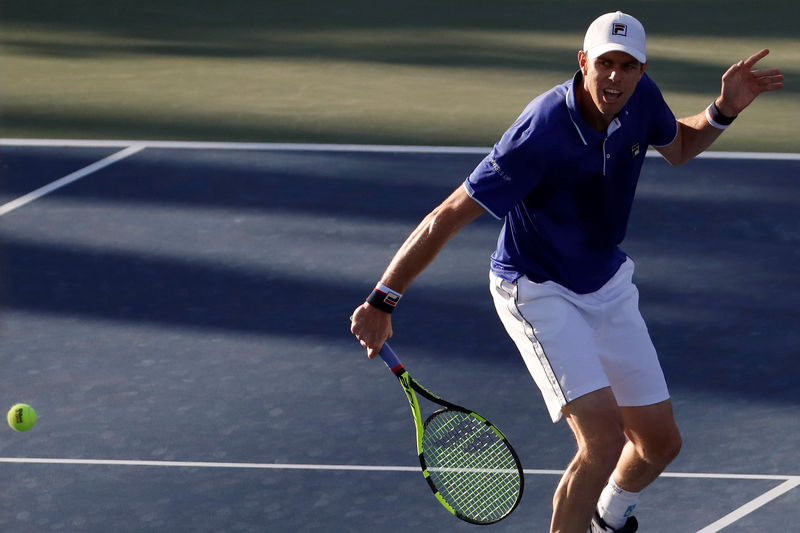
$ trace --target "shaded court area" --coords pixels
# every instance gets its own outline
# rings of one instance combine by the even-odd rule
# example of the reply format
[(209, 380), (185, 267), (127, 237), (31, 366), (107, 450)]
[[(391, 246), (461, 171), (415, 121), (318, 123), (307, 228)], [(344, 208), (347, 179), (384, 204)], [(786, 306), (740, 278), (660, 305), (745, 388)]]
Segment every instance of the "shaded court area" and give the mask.
[[(475, 530), (440, 508), (416, 468), (413, 427), (404, 395), (382, 363), (368, 360), (349, 333), (347, 316), (365, 297), (395, 251), (419, 220), (465, 178), (489, 149), (318, 145), (6, 141), (0, 142), (1, 342), (5, 374), (0, 406), (24, 401), (36, 407), (40, 421), (29, 433), (0, 432), (0, 498), (0, 529), (19, 532), (66, 531), (427, 532)], [(667, 376), (685, 443), (681, 456), (645, 495), (637, 512), (644, 532), (794, 531), (800, 518), (796, 443), (800, 438), (798, 376), (800, 260), (800, 155), (712, 154), (675, 169), (654, 156), (646, 162), (624, 249), (635, 259), (642, 307)], [(510, 437), (526, 469), (526, 491), (519, 508), (492, 531), (546, 531), (552, 493), (574, 449), (566, 424), (552, 425), (534, 385), (494, 312), (487, 288), (488, 261), (500, 223), (486, 215), (461, 232), (409, 290), (395, 316), (393, 345), (413, 375), (440, 395), (485, 414)]]

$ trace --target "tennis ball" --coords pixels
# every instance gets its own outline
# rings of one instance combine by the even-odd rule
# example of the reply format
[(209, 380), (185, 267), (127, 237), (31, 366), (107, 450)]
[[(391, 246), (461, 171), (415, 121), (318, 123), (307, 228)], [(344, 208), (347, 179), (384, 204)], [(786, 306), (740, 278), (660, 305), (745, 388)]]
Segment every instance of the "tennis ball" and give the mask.
[(22, 432), (30, 430), (36, 422), (36, 412), (31, 406), (23, 403), (18, 403), (9, 410), (7, 416), (7, 420), (10, 427), (16, 431)]

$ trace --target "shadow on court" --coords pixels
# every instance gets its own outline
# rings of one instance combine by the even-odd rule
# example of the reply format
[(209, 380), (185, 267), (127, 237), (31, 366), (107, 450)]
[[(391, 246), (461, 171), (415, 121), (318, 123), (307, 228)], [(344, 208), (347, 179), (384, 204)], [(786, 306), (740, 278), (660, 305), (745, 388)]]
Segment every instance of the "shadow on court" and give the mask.
[[(483, 155), (149, 149), (2, 217), (3, 342), (7, 363), (18, 372), (0, 395), (7, 404), (26, 400), (40, 410), (40, 423), (30, 434), (3, 433), (0, 454), (7, 457), (33, 457), (245, 462), (296, 465), (414, 465), (412, 426), (403, 395), (382, 363), (364, 361), (362, 350), (348, 334), (347, 316), (364, 298), (398, 246), (420, 218), (462, 181)], [(798, 203), (798, 161), (699, 160), (677, 169), (653, 158), (647, 160), (624, 249), (635, 258), (643, 312), (660, 353), (686, 443), (671, 471), (799, 475), (795, 469), (798, 335)], [(0, 513), (0, 524), (16, 531), (78, 530), (164, 531), (468, 531), (438, 507), (418, 473), (52, 465), (0, 464), (0, 492), (7, 500), (36, 503)], [(486, 215), (455, 238), (408, 292), (394, 320), (394, 346), (415, 377), (438, 393), (485, 413), (512, 438), (526, 468), (562, 469), (574, 449), (563, 424), (551, 426), (534, 386), (496, 318), (488, 295), (486, 271), (500, 224)], [(659, 481), (642, 504), (641, 518), (648, 531), (695, 531), (770, 489), (777, 481), (669, 479)], [(3, 147), (3, 200), (14, 198), (116, 151), (112, 149)], [(497, 531), (525, 531), (546, 521), (557, 476), (529, 476), (523, 503)], [(769, 524), (781, 531), (798, 498), (797, 489), (725, 530), (743, 531)]]

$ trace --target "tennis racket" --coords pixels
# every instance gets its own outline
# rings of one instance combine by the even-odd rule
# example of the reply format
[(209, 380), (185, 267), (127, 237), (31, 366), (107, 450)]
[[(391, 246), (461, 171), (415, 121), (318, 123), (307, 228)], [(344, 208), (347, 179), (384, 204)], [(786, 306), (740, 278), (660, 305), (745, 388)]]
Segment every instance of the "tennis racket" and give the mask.
[[(399, 380), (405, 392), (412, 411), (416, 430), (416, 446), (423, 474), (438, 501), (450, 512), (460, 519), (474, 524), (483, 525), (495, 523), (508, 516), (517, 506), (523, 493), (524, 479), (522, 466), (516, 453), (501, 431), (479, 414), (444, 400), (424, 388), (411, 377), (388, 344), (384, 344), (380, 354), (386, 364)], [(417, 394), (443, 407), (431, 414), (423, 423)]]

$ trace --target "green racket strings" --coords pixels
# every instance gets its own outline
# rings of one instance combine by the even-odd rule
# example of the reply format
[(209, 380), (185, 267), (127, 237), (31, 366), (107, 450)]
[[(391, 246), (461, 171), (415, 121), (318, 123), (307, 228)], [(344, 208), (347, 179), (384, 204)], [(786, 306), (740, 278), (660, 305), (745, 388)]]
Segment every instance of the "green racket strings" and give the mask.
[(515, 457), (503, 438), (482, 420), (467, 412), (446, 410), (438, 413), (427, 421), (423, 435), (423, 454), (432, 481), (442, 497), (458, 513), (476, 522), (492, 522), (500, 519), (515, 508), (521, 489), (521, 478)]

